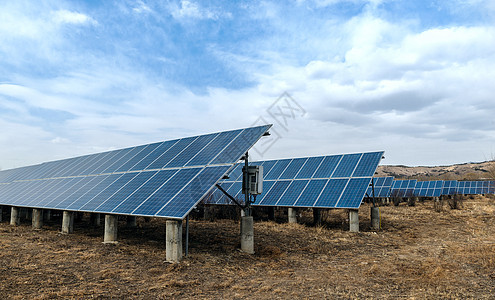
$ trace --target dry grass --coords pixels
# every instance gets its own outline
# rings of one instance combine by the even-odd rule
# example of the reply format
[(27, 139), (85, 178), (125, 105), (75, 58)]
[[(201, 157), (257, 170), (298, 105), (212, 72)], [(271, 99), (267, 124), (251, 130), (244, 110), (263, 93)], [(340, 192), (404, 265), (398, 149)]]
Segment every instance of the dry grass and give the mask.
[(40, 231), (33, 231), (27, 222), (18, 227), (11, 227), (5, 222), (0, 224), (0, 299), (115, 298), (165, 299), (221, 298), (240, 299), (249, 297), (257, 299), (318, 298), (396, 298), (417, 299), (456, 298), (493, 299), (495, 288), (495, 199), (477, 198), (465, 201), (462, 209), (451, 210), (448, 206), (441, 211), (435, 211), (433, 201), (419, 202), (412, 208), (403, 203), (396, 207), (392, 205), (381, 208), (383, 231), (371, 232), (369, 224), (369, 205), (360, 209), (361, 233), (347, 233), (347, 213), (341, 209), (325, 212), (322, 226), (311, 227), (311, 211), (303, 212), (302, 220), (305, 224), (278, 223), (265, 221), (255, 223), (255, 255), (248, 255), (239, 251), (239, 223), (230, 220), (204, 221), (191, 221), (190, 236), (190, 255), (179, 264), (165, 263), (164, 234), (164, 221), (157, 219), (148, 222), (138, 219), (139, 229), (128, 229), (123, 222), (119, 232), (119, 244), (113, 245), (102, 244), (102, 229), (89, 226), (86, 218), (77, 224), (73, 235), (59, 235), (59, 224), (55, 221)]

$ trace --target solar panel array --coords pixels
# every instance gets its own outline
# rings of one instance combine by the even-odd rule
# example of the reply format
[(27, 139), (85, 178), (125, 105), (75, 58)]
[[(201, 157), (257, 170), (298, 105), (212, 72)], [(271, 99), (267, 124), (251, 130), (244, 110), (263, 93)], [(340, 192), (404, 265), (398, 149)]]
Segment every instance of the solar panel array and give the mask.
[[(388, 197), (390, 192), (390, 189), (394, 180), (394, 177), (390, 176), (390, 177), (373, 177), (374, 195), (376, 197)], [(373, 188), (370, 184), (366, 193), (368, 197), (373, 197)]]
[(457, 180), (447, 180), (443, 181), (442, 195), (452, 195), (457, 194), (457, 187), (458, 183)]
[[(327, 156), (274, 160), (254, 162), (250, 165), (263, 165), (263, 193), (257, 196), (253, 205), (258, 206), (311, 207), (318, 208), (358, 208), (365, 194), (372, 177), (375, 172), (384, 152), (371, 152), (367, 153), (361, 153)], [(230, 174), (229, 179), (222, 181), (220, 185), (232, 196), (242, 202), (244, 198), (241, 193), (242, 183), (242, 164), (238, 164)], [(233, 204), (221, 191), (217, 190), (204, 199), (207, 204)]]
[(408, 197), (413, 196), (415, 187), (417, 182), (416, 178), (413, 180), (394, 180), (394, 181), (390, 190), (390, 196), (393, 197)]
[(495, 181), (459, 181), (458, 184), (457, 189), (457, 193), (460, 194), (487, 194), (491, 193), (491, 194), (495, 193)]
[(437, 180), (433, 181), (418, 181), (416, 184), (414, 191), (414, 196), (423, 197), (439, 197), (442, 195), (443, 185), (443, 180)]
[(261, 126), (178, 139), (50, 162), (32, 166), (8, 170), (0, 172), (0, 204), (14, 206), (144, 216), (151, 216), (183, 219), (201, 199), (267, 131), (272, 125)]

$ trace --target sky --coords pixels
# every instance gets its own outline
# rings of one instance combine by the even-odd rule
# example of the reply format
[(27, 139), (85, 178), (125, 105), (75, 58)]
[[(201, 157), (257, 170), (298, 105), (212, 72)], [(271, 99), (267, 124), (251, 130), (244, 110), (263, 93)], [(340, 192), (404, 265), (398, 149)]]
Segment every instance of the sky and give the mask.
[(408, 1), (392, 0), (199, 1), (155, 1), (137, 0), (103, 1), (0, 1), (0, 169), (4, 169), (177, 138), (272, 123), (271, 136), (262, 138), (251, 151), (253, 160), (272, 159), (385, 150), (384, 165), (445, 165), (495, 159), (495, 0)]

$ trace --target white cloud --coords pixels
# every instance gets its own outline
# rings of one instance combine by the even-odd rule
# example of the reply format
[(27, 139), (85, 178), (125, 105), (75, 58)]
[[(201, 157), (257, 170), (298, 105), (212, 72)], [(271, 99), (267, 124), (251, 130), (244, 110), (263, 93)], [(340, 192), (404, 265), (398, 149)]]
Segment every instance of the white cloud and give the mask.
[(219, 14), (215, 12), (206, 8), (201, 7), (199, 4), (192, 1), (186, 0), (181, 0), (180, 5), (173, 8), (171, 12), (174, 18), (179, 20), (190, 19), (212, 19), (214, 20), (219, 18)]
[(78, 25), (97, 25), (97, 21), (86, 15), (81, 13), (66, 10), (62, 9), (64, 10), (58, 10), (54, 12), (53, 13), (53, 20), (57, 23), (73, 24)]

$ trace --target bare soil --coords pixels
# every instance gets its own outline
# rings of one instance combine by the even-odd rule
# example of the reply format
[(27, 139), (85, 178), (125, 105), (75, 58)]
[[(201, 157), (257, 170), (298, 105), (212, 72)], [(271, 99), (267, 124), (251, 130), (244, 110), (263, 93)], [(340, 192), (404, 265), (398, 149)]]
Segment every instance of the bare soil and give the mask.
[(28, 221), (15, 228), (4, 221), (0, 225), (0, 299), (52, 299), (65, 298), (88, 299), (130, 298), (145, 299), (239, 299), (251, 297), (255, 299), (378, 298), (434, 299), (447, 298), (495, 299), (495, 199), (476, 197), (465, 201), (461, 209), (451, 210), (447, 204), (435, 211), (433, 201), (418, 202), (412, 207), (405, 204), (381, 207), (382, 231), (372, 232), (369, 225), (369, 205), (363, 205), (360, 210), (361, 233), (348, 233), (347, 212), (343, 210), (333, 210), (323, 213), (324, 221), (323, 226), (311, 227), (312, 211), (303, 211), (300, 219), (303, 224), (284, 224), (283, 210), (278, 211), (278, 222), (260, 221), (255, 223), (255, 255), (249, 255), (239, 251), (239, 222), (232, 220), (218, 220), (214, 221), (194, 220), (190, 221), (190, 237), (189, 254), (180, 264), (165, 263), (165, 220), (155, 219), (148, 222), (138, 217), (138, 229), (126, 228), (124, 219), (120, 224), (118, 245), (102, 244), (103, 228), (90, 226), (88, 215), (75, 225), (75, 233), (68, 235), (59, 234), (61, 220), (53, 220), (41, 230), (33, 230)]

